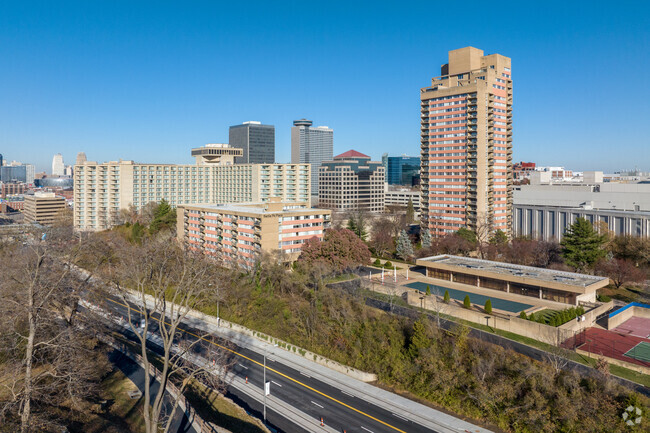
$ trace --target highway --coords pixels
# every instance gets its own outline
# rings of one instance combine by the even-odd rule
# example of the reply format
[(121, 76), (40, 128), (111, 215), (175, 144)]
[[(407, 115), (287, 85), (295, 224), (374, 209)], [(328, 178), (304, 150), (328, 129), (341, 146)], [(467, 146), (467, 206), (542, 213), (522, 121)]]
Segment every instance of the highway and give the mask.
[[(267, 365), (266, 378), (271, 384), (271, 395), (310, 416), (319, 422), (322, 418), (325, 425), (335, 431), (348, 433), (417, 432), (486, 431), (478, 428), (467, 429), (451, 428), (431, 429), (410, 420), (408, 415), (397, 410), (392, 411), (369, 402), (361, 393), (355, 394), (353, 388), (332, 386), (316, 377), (312, 371), (305, 369), (301, 371), (300, 367), (286, 365), (273, 353), (284, 349), (274, 348), (267, 353)], [(226, 343), (202, 338), (205, 333), (184, 323), (181, 329), (188, 340), (202, 339), (197, 351), (208, 352), (206, 345), (211, 344), (229, 352), (233, 358), (233, 365), (231, 373), (249, 382), (243, 386), (255, 387), (255, 393), (263, 388), (263, 355), (254, 350), (230, 342)], [(291, 432), (304, 431), (281, 415), (267, 409), (267, 419), (270, 425), (279, 431)], [(229, 384), (228, 391), (234, 399), (261, 415), (262, 405), (240, 389)], [(103, 308), (116, 315), (127, 318), (127, 306), (120, 300), (108, 298)], [(458, 422), (474, 428), (470, 423)]]

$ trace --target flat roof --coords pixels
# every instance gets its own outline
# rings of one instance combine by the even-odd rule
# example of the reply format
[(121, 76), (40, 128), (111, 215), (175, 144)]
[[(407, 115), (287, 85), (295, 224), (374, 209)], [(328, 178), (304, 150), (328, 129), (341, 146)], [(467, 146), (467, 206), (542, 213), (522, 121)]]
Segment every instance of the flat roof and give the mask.
[[(189, 204), (179, 205), (180, 208), (195, 209), (208, 212), (211, 211), (217, 211), (221, 213), (230, 212), (234, 214), (241, 213), (245, 213), (258, 215), (279, 214), (309, 213), (316, 214), (326, 214), (332, 212), (327, 209), (312, 208), (300, 205), (301, 202), (282, 202), (284, 208), (280, 210), (269, 210), (267, 206), (281, 203), (271, 203), (265, 202), (263, 203), (220, 204)], [(286, 208), (285, 206), (291, 207)]]
[(448, 255), (439, 255), (418, 259), (418, 262), (425, 262), (438, 263), (465, 269), (479, 271), (483, 271), (510, 276), (528, 278), (548, 282), (558, 283), (571, 286), (580, 287), (587, 287), (593, 284), (608, 280), (608, 278), (570, 272), (547, 269), (513, 264), (472, 258)]

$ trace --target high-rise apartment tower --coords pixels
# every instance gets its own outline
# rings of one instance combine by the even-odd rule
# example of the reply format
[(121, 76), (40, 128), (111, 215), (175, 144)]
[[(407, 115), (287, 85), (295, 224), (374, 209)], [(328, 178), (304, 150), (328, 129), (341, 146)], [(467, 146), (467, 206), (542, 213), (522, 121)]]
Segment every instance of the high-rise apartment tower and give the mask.
[(250, 121), (237, 125), (229, 127), (229, 146), (242, 149), (243, 155), (235, 158), (235, 163), (240, 164), (271, 164), (275, 162), (275, 127), (272, 125), (264, 125), (256, 121)]
[(501, 230), (510, 235), (512, 226), (512, 92), (511, 59), (498, 54), (484, 56), (483, 51), (472, 47), (449, 51), (449, 62), (441, 67), (441, 76), (432, 79), (432, 85), (421, 89), (421, 224), (436, 234), (455, 232), (462, 227), (483, 232), (486, 228), (492, 231)]
[(311, 194), (314, 201), (318, 194), (318, 174), (319, 168), (324, 161), (331, 161), (333, 158), (333, 130), (326, 126), (312, 127), (312, 121), (306, 119), (294, 120), (291, 135), (291, 162), (295, 164), (302, 163), (310, 163), (312, 175)]

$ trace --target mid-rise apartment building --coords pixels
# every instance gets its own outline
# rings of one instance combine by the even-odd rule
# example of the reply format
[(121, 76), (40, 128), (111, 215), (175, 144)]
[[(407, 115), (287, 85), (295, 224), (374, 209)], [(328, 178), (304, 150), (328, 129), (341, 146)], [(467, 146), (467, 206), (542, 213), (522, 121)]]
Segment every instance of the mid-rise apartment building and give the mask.
[(235, 162), (238, 164), (251, 164), (264, 163), (269, 164), (275, 162), (275, 127), (272, 125), (264, 125), (257, 121), (250, 121), (237, 125), (229, 127), (229, 145), (232, 147), (242, 149), (242, 155), (236, 157)]
[(293, 122), (293, 126), (291, 130), (291, 163), (310, 163), (314, 175), (312, 178), (311, 193), (314, 200), (318, 195), (318, 178), (317, 174), (321, 165), (325, 161), (331, 161), (333, 157), (333, 130), (325, 126), (312, 127), (312, 120), (302, 119)]
[(66, 209), (66, 203), (64, 198), (56, 196), (54, 193), (38, 193), (38, 192), (33, 195), (26, 195), (24, 198), (24, 210), (23, 210), (25, 222), (30, 223), (36, 222), (45, 225), (49, 225), (53, 223), (60, 214), (60, 213)]
[(486, 224), (493, 230), (501, 230), (510, 234), (512, 227), (512, 76), (510, 58), (497, 54), (483, 56), (483, 51), (472, 47), (449, 51), (449, 62), (441, 67), (441, 76), (432, 79), (432, 85), (421, 89), (421, 216), (422, 226), (430, 229), (432, 233), (451, 233), (463, 227), (475, 230), (479, 225)]
[(275, 197), (264, 203), (221, 204), (209, 205), (180, 205), (177, 212), (177, 231), (179, 240), (195, 251), (201, 251), (218, 259), (248, 267), (252, 266), (264, 252), (272, 253), (279, 252), (283, 261), (294, 261), (300, 254), (302, 246), (307, 240), (315, 237), (322, 239), (324, 230), (330, 226), (331, 210), (308, 208), (307, 203), (291, 202), (283, 202)]
[[(223, 144), (218, 147), (205, 146), (191, 151), (197, 159), (197, 164), (178, 165), (172, 164), (145, 164), (132, 161), (113, 161), (99, 164), (88, 160), (74, 167), (74, 223), (76, 228), (84, 230), (104, 230), (119, 222), (119, 212), (133, 205), (137, 210), (149, 203), (165, 199), (173, 206), (197, 203), (221, 203), (266, 202), (271, 197), (277, 197), (290, 202), (305, 202), (310, 200), (310, 164), (231, 164), (233, 156)], [(211, 162), (211, 152), (221, 152), (221, 156)]]
[(371, 212), (384, 212), (384, 191), (385, 173), (383, 164), (379, 161), (371, 161), (370, 157), (354, 150), (351, 150), (337, 156), (331, 161), (324, 161), (319, 170), (319, 207), (340, 211), (354, 211), (359, 210)]

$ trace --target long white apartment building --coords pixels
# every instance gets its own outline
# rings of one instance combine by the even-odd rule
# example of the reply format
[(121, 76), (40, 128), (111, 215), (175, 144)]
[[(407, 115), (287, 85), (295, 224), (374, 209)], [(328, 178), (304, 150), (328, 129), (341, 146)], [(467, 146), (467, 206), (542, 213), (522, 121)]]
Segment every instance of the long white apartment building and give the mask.
[(95, 231), (107, 229), (119, 222), (119, 211), (133, 205), (138, 210), (150, 202), (158, 202), (165, 198), (172, 206), (200, 203), (206, 204), (221, 203), (267, 202), (272, 197), (277, 197), (286, 202), (309, 202), (311, 173), (310, 164), (233, 164), (234, 158), (241, 154), (241, 149), (235, 149), (225, 144), (213, 144), (191, 150), (197, 164), (147, 164), (121, 160), (102, 163), (87, 160), (74, 166), (74, 224), (77, 229)]

